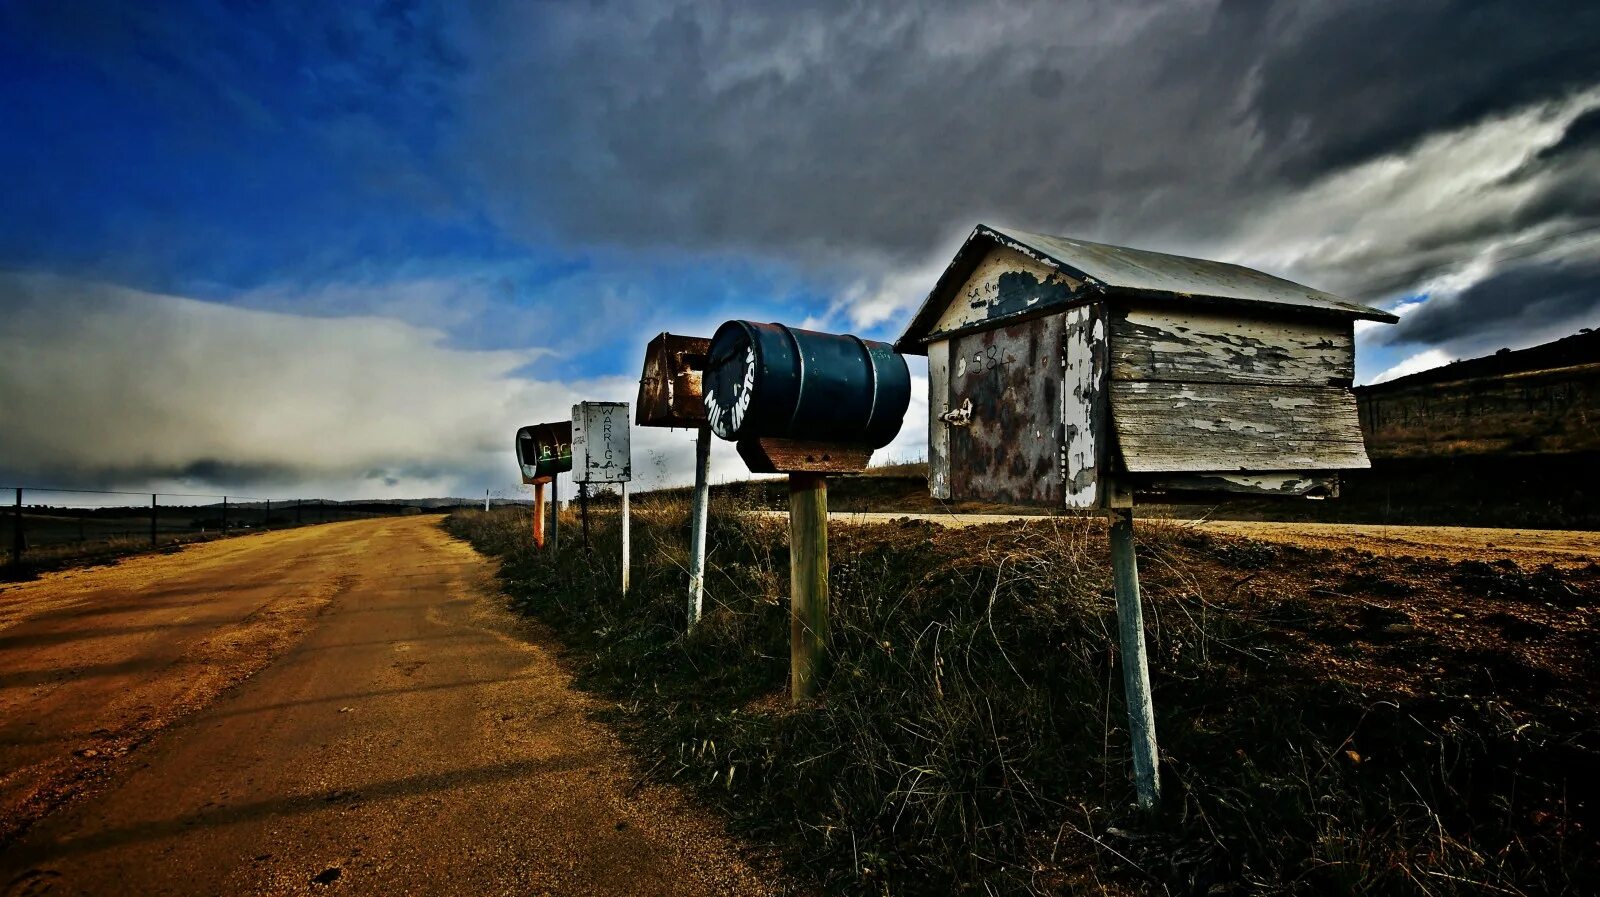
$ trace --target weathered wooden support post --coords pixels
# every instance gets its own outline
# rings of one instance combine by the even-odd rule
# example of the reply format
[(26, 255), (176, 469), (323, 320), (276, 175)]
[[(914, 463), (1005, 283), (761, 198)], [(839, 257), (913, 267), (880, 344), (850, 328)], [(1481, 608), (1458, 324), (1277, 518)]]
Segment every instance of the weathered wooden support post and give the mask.
[(1158, 802), (1160, 789), (1158, 751), (1133, 530), (1133, 511), (1130, 505), (1111, 510), (1110, 544), (1118, 622), (1122, 673), (1131, 743), (1136, 799), (1141, 808), (1150, 809)]
[(700, 426), (698, 430), (696, 444), (695, 481), (691, 510), (690, 574), (687, 618), (689, 627), (693, 628), (701, 618), (705, 577), (706, 543), (709, 503), (709, 477), (711, 432), (709, 426)]
[(23, 490), (20, 486), (15, 491), (14, 518), (14, 527), (11, 551), (11, 561), (14, 566), (20, 566), (25, 544), (25, 539), (23, 527)]
[(157, 530), (158, 525), (157, 516), (157, 494), (151, 494), (150, 540), (151, 547), (156, 546), (158, 537)]
[(221, 534), (225, 536), (228, 528), (228, 496), (223, 496), (221, 507)]
[(545, 484), (541, 482), (533, 484), (534, 492), (534, 501), (532, 515), (532, 536), (535, 547), (542, 549), (545, 544), (545, 505), (544, 490)]
[(745, 321), (728, 321), (719, 328), (710, 343), (703, 390), (708, 426), (718, 437), (736, 442), (740, 456), (753, 473), (783, 472), (789, 474), (790, 520), (791, 700), (797, 705), (815, 696), (827, 658), (829, 598), (827, 536), (827, 474), (858, 472), (866, 468), (874, 451), (894, 440), (910, 401), (910, 373), (904, 358), (884, 343)]
[(790, 524), (791, 686), (792, 701), (798, 704), (813, 697), (817, 679), (826, 660), (829, 638), (829, 588), (827, 484), (825, 475), (809, 473), (789, 473)]

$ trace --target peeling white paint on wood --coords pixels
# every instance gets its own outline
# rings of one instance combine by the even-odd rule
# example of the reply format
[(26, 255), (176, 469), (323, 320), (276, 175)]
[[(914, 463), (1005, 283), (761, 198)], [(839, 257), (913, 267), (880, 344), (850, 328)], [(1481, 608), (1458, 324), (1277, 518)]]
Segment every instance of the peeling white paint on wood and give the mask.
[(1040, 282), (1061, 284), (1073, 289), (1080, 287), (1082, 282), (1061, 273), (1048, 264), (1010, 248), (997, 246), (982, 259), (931, 328), (933, 334), (950, 333), (981, 324), (991, 318), (991, 307), (1011, 298), (1003, 294), (1000, 282), (1001, 275), (1018, 272), (1031, 275)]
[(1354, 375), (1353, 326), (1348, 320), (1274, 319), (1241, 316), (1224, 312), (1138, 307), (1114, 316), (1111, 326), (1113, 380), (1161, 380), (1191, 382), (1276, 383), (1304, 385), (1349, 385)]
[(1289, 497), (1313, 495), (1323, 497), (1337, 497), (1339, 482), (1338, 474), (1297, 471), (1281, 472), (1230, 473), (1224, 472), (1160, 474), (1140, 477), (1139, 491), (1194, 491)]
[(1313, 470), (1332, 470), (1368, 467), (1354, 396), (1340, 387), (1287, 387), (1261, 384), (1130, 382), (1111, 382), (1110, 393), (1114, 425), (1126, 468), (1133, 473), (1182, 471), (1203, 472)]
[(949, 453), (949, 429), (941, 417), (949, 411), (950, 385), (949, 353), (950, 345), (949, 340), (940, 340), (927, 345), (929, 388), (928, 394), (929, 474), (930, 495), (935, 498), (948, 500), (951, 496)]
[(1062, 360), (1063, 378), (1061, 422), (1063, 476), (1065, 487), (1065, 506), (1071, 508), (1089, 508), (1101, 505), (1104, 443), (1103, 435), (1107, 362), (1105, 322), (1100, 308), (1086, 306), (1065, 310), (1065, 334)]

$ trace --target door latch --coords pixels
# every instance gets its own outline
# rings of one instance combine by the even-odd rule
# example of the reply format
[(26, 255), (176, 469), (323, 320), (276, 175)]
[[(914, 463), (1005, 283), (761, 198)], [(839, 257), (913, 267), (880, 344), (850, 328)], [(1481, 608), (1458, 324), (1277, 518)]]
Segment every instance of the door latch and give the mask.
[(970, 398), (966, 398), (960, 407), (946, 412), (938, 418), (949, 426), (958, 427), (964, 427), (971, 424), (973, 406)]

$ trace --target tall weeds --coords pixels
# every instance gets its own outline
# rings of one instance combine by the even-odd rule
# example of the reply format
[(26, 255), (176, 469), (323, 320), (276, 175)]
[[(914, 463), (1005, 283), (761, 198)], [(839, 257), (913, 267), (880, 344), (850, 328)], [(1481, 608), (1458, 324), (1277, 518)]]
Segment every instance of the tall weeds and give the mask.
[(515, 606), (553, 626), (569, 649), (581, 683), (614, 701), (608, 716), (637, 747), (652, 775), (693, 786), (725, 810), (734, 829), (781, 850), (789, 867), (834, 892), (865, 894), (1041, 894), (1083, 889), (1125, 893), (1578, 893), (1595, 865), (1592, 836), (1527, 822), (1526, 807), (1569, 791), (1567, 780), (1524, 781), (1519, 810), (1507, 809), (1506, 769), (1542, 766), (1552, 751), (1591, 756), (1524, 719), (1442, 699), (1400, 702), (1305, 672), (1272, 633), (1272, 620), (1218, 604), (1196, 572), (1188, 537), (1142, 525), (1140, 560), (1148, 574), (1150, 640), (1167, 799), (1153, 817), (1133, 811), (1104, 530), (1096, 522), (1067, 519), (948, 532), (915, 522), (833, 530), (830, 665), (815, 705), (791, 711), (787, 698), (787, 552), (783, 520), (752, 515), (734, 494), (713, 507), (705, 617), (685, 636), (688, 506), (681, 498), (641, 498), (635, 511), (633, 589), (620, 595), (616, 512), (595, 515), (591, 552), (582, 551), (575, 517), (565, 519), (560, 553), (532, 551), (524, 514), (459, 512), (447, 521), (451, 530), (505, 560), (503, 576)]

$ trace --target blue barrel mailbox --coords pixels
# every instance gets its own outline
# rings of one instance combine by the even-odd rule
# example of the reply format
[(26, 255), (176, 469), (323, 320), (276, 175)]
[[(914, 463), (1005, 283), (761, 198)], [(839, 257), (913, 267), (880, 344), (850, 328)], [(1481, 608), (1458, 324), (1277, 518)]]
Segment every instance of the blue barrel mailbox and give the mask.
[(716, 435), (731, 442), (765, 438), (842, 443), (876, 449), (888, 444), (898, 433), (910, 400), (911, 383), (907, 362), (887, 343), (796, 329), (779, 324), (764, 324), (738, 320), (723, 323), (711, 340), (702, 386), (709, 425)]
[(569, 472), (572, 468), (572, 434), (570, 420), (522, 427), (517, 432), (515, 443), (517, 457), (524, 483), (535, 484), (550, 482), (557, 473)]

